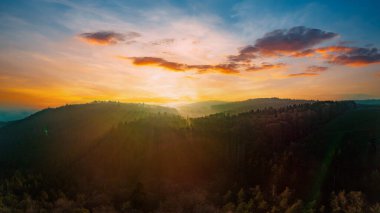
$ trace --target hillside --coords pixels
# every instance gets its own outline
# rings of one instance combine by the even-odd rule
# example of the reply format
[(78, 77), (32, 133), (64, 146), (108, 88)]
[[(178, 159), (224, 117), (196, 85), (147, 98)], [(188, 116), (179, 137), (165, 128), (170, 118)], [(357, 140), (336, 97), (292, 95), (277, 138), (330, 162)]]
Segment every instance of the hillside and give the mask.
[[(65, 200), (67, 206), (58, 208), (79, 208), (94, 209), (103, 207), (122, 212), (198, 212), (191, 208), (195, 206), (205, 212), (223, 212), (226, 208), (238, 213), (243, 206), (253, 212), (266, 212), (275, 207), (281, 212), (294, 208), (318, 208), (322, 205), (330, 205), (331, 192), (342, 190), (362, 190), (370, 202), (378, 202), (379, 184), (380, 180), (377, 169), (380, 165), (380, 155), (376, 151), (380, 129), (380, 107), (358, 107), (352, 102), (315, 102), (276, 108), (268, 108), (236, 114), (221, 113), (199, 118), (187, 119), (179, 116), (174, 109), (132, 104), (103, 103), (69, 106), (41, 111), (30, 117), (0, 129), (1, 139), (7, 139), (8, 143), (1, 143), (2, 149), (13, 151), (1, 162), (21, 171), (28, 167), (26, 178), (17, 172), (6, 181), (8, 192), (18, 201), (13, 204), (25, 202), (25, 196), (17, 193), (22, 186), (35, 204), (48, 209), (58, 200)], [(42, 200), (41, 194), (47, 194), (49, 199)], [(298, 203), (297, 198), (303, 199), (305, 206)], [(18, 185), (20, 179), (28, 184)], [(257, 204), (266, 201), (264, 207)], [(248, 205), (251, 201), (258, 205)]]
[(305, 100), (290, 99), (268, 98), (259, 98), (257, 99), (250, 99), (243, 101), (227, 103), (223, 104), (219, 104), (212, 107), (215, 110), (219, 112), (226, 112), (235, 113), (246, 112), (252, 110), (263, 109), (268, 107), (277, 108), (285, 107), (291, 105), (296, 105), (308, 103), (312, 103), (315, 101)]
[[(139, 104), (127, 104), (112, 102), (94, 102), (89, 104), (67, 105), (62, 107), (45, 109), (19, 121), (15, 121), (0, 129), (0, 161), (6, 159), (12, 159), (18, 164), (30, 165), (34, 163), (42, 167), (46, 164), (54, 167), (62, 164), (62, 159), (68, 160), (79, 155), (90, 146), (97, 139), (98, 139), (112, 128), (123, 122), (128, 122), (148, 115), (151, 113), (166, 113), (177, 114), (175, 109), (158, 106)], [(50, 161), (44, 161), (47, 157)]]
[(262, 109), (270, 107), (273, 108), (278, 108), (285, 107), (291, 105), (295, 105), (308, 103), (312, 103), (315, 101), (305, 100), (290, 99), (268, 98), (258, 98), (256, 99), (250, 99), (242, 101), (233, 102), (211, 101), (202, 102), (185, 105), (179, 106), (178, 109), (181, 115), (185, 116), (194, 117), (200, 117), (212, 114), (224, 112), (234, 114), (251, 111), (252, 110)]
[(315, 161), (319, 163), (313, 174), (312, 172), (310, 178), (312, 181), (310, 195), (312, 199), (319, 199), (323, 194), (325, 196), (332, 191), (347, 190), (355, 190), (359, 189), (366, 192), (369, 198), (375, 199), (380, 192), (380, 176), (378, 175), (380, 164), (380, 155), (376, 148), (380, 146), (380, 106), (366, 106), (349, 112), (329, 123), (323, 128), (307, 137), (303, 142), (309, 151), (308, 155)]

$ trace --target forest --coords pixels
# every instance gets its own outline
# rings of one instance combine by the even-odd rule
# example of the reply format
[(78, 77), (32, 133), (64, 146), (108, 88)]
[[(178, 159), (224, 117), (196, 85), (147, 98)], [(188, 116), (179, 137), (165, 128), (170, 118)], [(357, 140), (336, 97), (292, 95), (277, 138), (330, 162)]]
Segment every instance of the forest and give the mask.
[(380, 132), (380, 106), (351, 101), (298, 101), (275, 99), (259, 100), (264, 103), (250, 108), (246, 102), (239, 105), (220, 103), (214, 108), (225, 112), (195, 117), (182, 116), (176, 109), (143, 104), (126, 104), (115, 102), (93, 102), (88, 104), (72, 105), (42, 110), (24, 119), (3, 124), (0, 128), (0, 212), (238, 212), (281, 213), (309, 212), (380, 213), (380, 156), (377, 150)]

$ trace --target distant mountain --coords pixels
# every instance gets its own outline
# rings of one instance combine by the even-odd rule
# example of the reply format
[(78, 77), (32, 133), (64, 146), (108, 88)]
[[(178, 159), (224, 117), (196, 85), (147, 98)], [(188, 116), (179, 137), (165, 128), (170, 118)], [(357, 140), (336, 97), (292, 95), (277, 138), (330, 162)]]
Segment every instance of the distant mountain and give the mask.
[(356, 100), (354, 101), (358, 104), (365, 105), (380, 105), (380, 99), (369, 99), (367, 100)]
[(6, 122), (7, 121), (12, 121), (22, 119), (32, 114), (37, 111), (34, 109), (30, 109), (6, 108), (0, 107), (0, 121)]
[[(24, 119), (12, 122), (0, 129), (0, 161), (7, 159), (13, 159), (19, 164), (29, 165), (35, 163), (42, 167), (44, 163), (54, 167), (56, 162), (62, 162), (62, 159), (69, 159), (74, 158), (85, 150), (97, 139), (101, 137), (112, 128), (123, 122), (129, 122), (155, 113), (178, 114), (175, 109), (166, 107), (142, 104), (130, 104), (111, 102), (94, 102), (89, 104), (69, 105), (57, 108), (49, 108), (38, 112)], [(47, 152), (49, 156), (46, 156)]]
[(251, 99), (243, 101), (227, 103), (213, 106), (213, 107), (216, 111), (223, 112), (237, 113), (244, 112), (252, 110), (268, 108), (278, 108), (285, 107), (291, 105), (296, 105), (315, 102), (316, 101), (304, 100), (290, 99), (268, 98), (258, 98), (256, 99)]
[(191, 117), (200, 117), (211, 114), (226, 112), (234, 114), (243, 112), (247, 112), (253, 110), (268, 108), (278, 108), (285, 107), (291, 105), (295, 105), (315, 102), (315, 101), (308, 100), (286, 99), (272, 98), (259, 98), (255, 99), (250, 99), (243, 101), (232, 102), (212, 101), (202, 102), (185, 105), (178, 107), (180, 114)]
[(205, 116), (210, 114), (214, 114), (218, 112), (213, 107), (213, 106), (218, 105), (225, 104), (229, 102), (221, 101), (205, 101), (203, 102), (199, 102), (178, 106), (177, 109), (181, 115), (191, 117), (200, 117)]

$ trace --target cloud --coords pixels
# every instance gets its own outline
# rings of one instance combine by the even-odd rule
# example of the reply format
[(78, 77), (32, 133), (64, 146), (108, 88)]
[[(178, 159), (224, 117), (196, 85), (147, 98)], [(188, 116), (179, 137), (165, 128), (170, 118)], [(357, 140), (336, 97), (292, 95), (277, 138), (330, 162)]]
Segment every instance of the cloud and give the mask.
[(310, 66), (304, 71), (307, 72), (312, 73), (323, 72), (329, 69), (327, 68), (329, 67), (319, 66)]
[(313, 77), (318, 76), (320, 72), (323, 72), (327, 70), (328, 68), (329, 67), (319, 66), (308, 66), (305, 71), (300, 73), (287, 74), (289, 75), (286, 77)]
[(192, 65), (174, 62), (168, 61), (162, 58), (154, 57), (120, 57), (118, 58), (124, 59), (131, 60), (134, 65), (141, 66), (154, 66), (163, 68), (172, 71), (178, 72), (182, 72), (194, 70), (198, 72), (199, 73), (204, 73), (217, 72), (227, 74), (232, 74), (239, 73), (238, 66), (239, 65), (233, 64), (228, 64), (206, 65)]
[(260, 66), (252, 66), (246, 69), (246, 71), (256, 71), (271, 70), (276, 69), (283, 68), (287, 65), (283, 63), (272, 64), (266, 63), (264, 63)]
[(308, 28), (303, 26), (297, 26), (299, 27), (294, 27), (287, 30), (283, 29), (270, 32), (264, 35), (264, 37), (257, 40), (255, 46), (265, 53), (272, 54), (292, 52), (306, 49), (314, 46), (324, 41), (334, 38), (338, 36), (338, 34), (317, 29)]
[(310, 57), (320, 55), (325, 58), (329, 58), (332, 53), (344, 53), (352, 50), (352, 48), (344, 46), (325, 46), (327, 47), (323, 47), (312, 49), (308, 49), (296, 52), (291, 55), (293, 57)]
[(342, 46), (336, 45), (338, 46), (330, 46), (322, 47), (314, 49), (307, 49), (303, 51), (297, 52), (292, 55), (294, 57), (301, 57), (320, 56), (329, 63), (332, 64), (344, 65), (356, 67), (359, 66), (365, 66), (371, 64), (380, 63), (380, 51), (376, 48)]
[[(320, 57), (325, 61), (331, 64), (337, 64), (353, 66), (361, 66), (380, 62), (380, 54), (376, 48), (369, 48), (349, 47), (342, 44), (315, 48), (315, 46), (323, 42), (337, 37), (338, 33), (328, 32), (323, 30), (301, 26), (297, 26), (289, 29), (280, 29), (272, 31), (257, 39), (253, 45), (248, 45), (240, 49), (238, 54), (234, 55), (229, 55), (224, 62), (213, 64), (197, 64), (193, 65), (189, 64), (170, 61), (160, 57), (120, 57), (126, 59), (131, 60), (134, 65), (139, 66), (154, 66), (163, 68), (167, 70), (178, 72), (195, 71), (199, 73), (208, 73), (213, 72), (229, 74), (236, 73), (243, 71), (252, 72), (278, 69), (287, 66), (282, 63), (277, 63), (273, 64), (265, 63), (258, 65), (253, 64), (252, 60), (257, 58), (261, 59), (274, 56), (279, 57)], [(121, 42), (135, 42), (133, 39), (142, 35), (135, 32), (130, 32), (122, 34), (109, 31), (101, 31), (97, 32), (80, 34), (81, 37), (88, 42), (100, 45), (106, 45), (115, 44)], [(289, 77), (308, 76), (315, 76), (320, 72), (326, 71), (329, 67), (321, 66), (309, 66), (304, 72), (300, 73), (290, 74)], [(150, 44), (154, 46), (167, 45), (177, 41), (173, 38), (153, 40)]]
[(315, 49), (314, 52), (317, 53), (318, 53), (325, 57), (329, 57), (329, 54), (336, 53), (344, 53), (348, 52), (352, 50), (352, 47), (342, 46), (326, 46), (328, 47), (323, 47)]
[(294, 57), (310, 57), (315, 55), (316, 53), (314, 49), (307, 49), (305, 50), (293, 53), (291, 56)]
[(228, 59), (233, 62), (249, 62), (253, 59), (257, 57), (257, 52), (260, 50), (254, 46), (253, 46), (250, 45), (245, 47), (240, 50), (238, 55), (234, 55), (228, 56)]
[[(323, 42), (334, 38), (338, 36), (338, 34), (317, 29), (309, 28), (303, 26), (299, 26), (288, 29), (280, 29), (267, 33), (261, 38), (257, 39), (254, 45), (248, 45), (240, 50), (239, 54), (227, 56), (229, 61), (235, 63), (250, 63), (252, 59), (260, 57), (286, 56), (295, 57), (311, 57), (318, 56), (327, 61), (327, 63), (351, 66), (363, 66), (371, 64), (380, 63), (380, 53), (377, 48), (365, 47), (356, 47), (344, 46), (348, 42), (343, 43), (341, 42), (337, 45), (315, 48), (313, 47)], [(327, 70), (327, 67), (309, 67), (306, 72), (319, 72)], [(252, 71), (261, 70), (260, 67), (254, 66), (247, 70)]]
[(348, 50), (348, 51), (341, 53), (337, 55), (329, 55), (328, 58), (329, 56), (328, 62), (334, 64), (346, 65), (351, 66), (363, 66), (371, 64), (380, 63), (380, 53), (377, 48), (365, 48), (353, 47)]
[(194, 69), (198, 71), (200, 73), (215, 72), (215, 71), (220, 73), (229, 74), (239, 73), (239, 66), (236, 64), (229, 63), (225, 64), (209, 65), (187, 65), (188, 69)]
[(171, 62), (161, 58), (155, 57), (132, 57), (128, 58), (131, 59), (133, 64), (135, 65), (142, 66), (156, 66), (160, 67), (173, 71), (186, 71), (187, 65), (185, 64), (178, 63), (174, 62)]
[(226, 74), (236, 74), (241, 72), (239, 71), (255, 71), (272, 70), (282, 68), (287, 65), (283, 63), (277, 63), (273, 64), (267, 63), (263, 63), (259, 66), (253, 65), (248, 66), (247, 64), (225, 63), (218, 64), (214, 65), (200, 64), (202, 65), (193, 65), (182, 63), (173, 62), (162, 58), (156, 57), (129, 57), (119, 56), (118, 58), (125, 60), (131, 60), (133, 65), (140, 66), (153, 66), (163, 68), (170, 71), (178, 72), (195, 71), (201, 74), (204, 73), (210, 73), (214, 72)]
[(257, 39), (254, 45), (249, 45), (245, 47), (240, 50), (238, 55), (229, 56), (229, 61), (240, 62), (248, 62), (253, 59), (259, 56), (268, 56), (291, 55), (295, 53), (299, 54), (295, 56), (304, 56), (313, 51), (309, 50), (305, 52), (301, 52), (306, 49), (312, 47), (325, 41), (334, 38), (338, 36), (338, 34), (332, 32), (328, 32), (318, 29), (309, 28), (302, 26), (298, 26), (288, 29), (280, 29), (267, 33), (261, 38)]
[(114, 32), (112, 31), (97, 31), (99, 32), (95, 32), (83, 33), (78, 36), (84, 41), (91, 44), (100, 45), (110, 45), (122, 42), (127, 40), (131, 40), (133, 39), (142, 36), (138, 33), (136, 32), (128, 32), (123, 34)]
[(320, 75), (316, 73), (301, 72), (303, 73), (299, 73), (289, 74), (288, 77), (312, 77)]
[(313, 77), (318, 76), (320, 72), (323, 72), (327, 70), (328, 68), (329, 67), (319, 66), (308, 66), (305, 71), (300, 73), (287, 74), (289, 75), (286, 77)]

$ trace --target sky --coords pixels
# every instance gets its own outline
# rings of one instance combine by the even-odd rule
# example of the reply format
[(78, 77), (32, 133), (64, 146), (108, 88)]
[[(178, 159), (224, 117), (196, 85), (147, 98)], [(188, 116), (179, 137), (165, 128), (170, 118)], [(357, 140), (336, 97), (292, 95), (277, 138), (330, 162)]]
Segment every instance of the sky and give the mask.
[(67, 104), (84, 103), (96, 100), (161, 104), (172, 105), (209, 100), (233, 101), (254, 98), (271, 97), (322, 100), (364, 99), (380, 98), (380, 22), (380, 1), (356, 0), (315, 1), (295, 0), (238, 1), (234, 0), (171, 1), (117, 0), (101, 1), (75, 0), (1, 0), (0, 5), (0, 109), (39, 109)]

